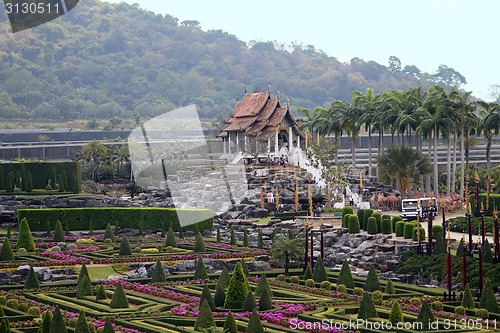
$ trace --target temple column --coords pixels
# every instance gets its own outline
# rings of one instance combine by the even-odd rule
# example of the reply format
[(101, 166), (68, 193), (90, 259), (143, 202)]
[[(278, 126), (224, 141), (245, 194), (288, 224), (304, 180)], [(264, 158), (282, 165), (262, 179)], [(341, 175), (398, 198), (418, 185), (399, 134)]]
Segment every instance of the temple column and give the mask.
[(293, 128), (291, 127), (289, 127), (289, 134), (288, 132), (289, 136), (288, 151), (290, 152), (293, 147)]
[(225, 155), (227, 153), (226, 146), (226, 139), (224, 138), (222, 138), (223, 148), (223, 154)]
[(244, 152), (246, 153), (248, 150), (248, 136), (246, 135), (244, 135)]
[(228, 132), (228, 154), (232, 154), (231, 143), (231, 132)]
[(270, 153), (271, 151), (271, 140), (272, 139), (268, 138), (267, 143), (267, 153)]
[(236, 132), (236, 153), (239, 153), (240, 152), (239, 137), (239, 132)]
[(297, 135), (297, 148), (300, 148), (301, 143), (301, 139), (300, 135)]
[(278, 145), (279, 133), (279, 129), (277, 129), (275, 135), (275, 156), (278, 156), (279, 149)]

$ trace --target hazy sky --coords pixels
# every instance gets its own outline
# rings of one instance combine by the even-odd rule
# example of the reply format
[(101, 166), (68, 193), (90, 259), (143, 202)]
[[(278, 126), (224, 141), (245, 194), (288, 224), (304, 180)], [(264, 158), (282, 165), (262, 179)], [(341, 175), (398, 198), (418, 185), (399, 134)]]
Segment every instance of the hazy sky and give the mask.
[[(500, 84), (500, 72), (498, 38), (498, 17), (500, 10), (500, 0), (361, 0), (312, 0), (308, 1), (256, 0), (249, 1), (211, 0), (179, 0), (175, 1), (155, 0), (127, 0), (128, 3), (137, 3), (143, 8), (159, 13), (167, 13), (181, 20), (196, 20), (200, 22), (203, 30), (221, 29), (235, 35), (245, 42), (252, 40), (262, 41), (275, 40), (286, 43), (296, 41), (305, 45), (311, 44), (342, 61), (348, 61), (355, 57), (375, 61), (386, 66), (389, 56), (397, 56), (403, 65), (414, 65), (426, 72), (435, 73), (440, 63), (452, 67), (466, 77), (468, 84), (463, 88), (473, 91), (476, 96), (490, 100), (490, 84)], [(121, 0), (107, 0), (111, 2), (121, 2)]]

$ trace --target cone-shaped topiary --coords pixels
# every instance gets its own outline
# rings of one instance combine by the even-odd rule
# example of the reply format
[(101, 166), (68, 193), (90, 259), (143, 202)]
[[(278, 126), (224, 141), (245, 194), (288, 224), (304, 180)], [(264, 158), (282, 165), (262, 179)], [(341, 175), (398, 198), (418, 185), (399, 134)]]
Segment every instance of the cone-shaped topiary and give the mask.
[(229, 282), (229, 286), (228, 290), (224, 304), (224, 309), (242, 309), (245, 300), (249, 290), (249, 285), (246, 276), (243, 271), (241, 264), (241, 262), (237, 262), (235, 266), (234, 270)]
[(389, 318), (389, 322), (393, 323), (391, 324), (396, 324), (402, 322), (404, 322), (403, 314), (398, 301), (396, 301), (398, 300), (394, 301), (393, 306), (392, 306)]
[(177, 247), (177, 243), (174, 232), (172, 228), (169, 228), (166, 239), (165, 244), (165, 246), (168, 246)]
[(103, 239), (105, 240), (107, 239), (111, 239), (112, 242), (115, 243), (115, 235), (110, 224), (108, 223), (106, 227)]
[(41, 326), (39, 330), (39, 333), (49, 333), (50, 331), (50, 327), (52, 322), (53, 314), (48, 310), (42, 314), (42, 321)]
[(491, 284), (490, 278), (486, 278), (485, 281), (483, 290), (480, 301), (479, 308), (483, 308), (487, 310), (491, 313), (499, 313), (499, 308), (498, 304), (496, 300), (495, 293)]
[(65, 240), (65, 234), (60, 220), (57, 220), (55, 226), (53, 238), (54, 242), (64, 242)]
[(79, 276), (77, 282), (77, 287), (79, 288), (83, 280), (83, 277), (86, 276), (91, 282), (90, 277), (87, 268), (85, 264), (83, 264), (80, 270)]
[(364, 291), (371, 292), (375, 291), (376, 290), (381, 290), (381, 288), (375, 268), (373, 265), (371, 265), (365, 283), (364, 287)]
[(226, 294), (223, 287), (219, 285), (217, 285), (216, 290), (214, 297), (214, 303), (216, 307), (223, 307), (224, 305)]
[(352, 275), (349, 265), (345, 259), (344, 261), (337, 280), (337, 285), (342, 284), (351, 289), (355, 287), (354, 281)]
[(308, 263), (306, 269), (304, 273), (303, 280), (306, 281), (304, 280), (312, 279), (313, 273), (310, 263)]
[(348, 230), (349, 234), (353, 234), (361, 232), (360, 231), (360, 223), (358, 217), (355, 215), (350, 215), (348, 219)]
[(243, 271), (248, 278), (249, 275), (249, 270), (247, 265), (244, 259), (242, 258), (241, 257), (240, 261)]
[(250, 245), (249, 243), (248, 232), (246, 228), (244, 229), (243, 246), (245, 247), (249, 247)]
[(272, 303), (270, 291), (270, 288), (263, 288), (262, 291), (262, 293), (259, 299), (259, 311), (267, 311), (272, 309)]
[(84, 275), (80, 284), (78, 285), (77, 286), (77, 298), (82, 298), (86, 296), (91, 296), (93, 295), (92, 290), (91, 283), (87, 276), (85, 275)]
[(432, 250), (432, 254), (434, 255), (441, 254), (446, 254), (447, 252), (447, 248), (443, 238), (441, 234), (439, 232), (436, 236), (436, 240), (434, 246)]
[(0, 333), (9, 333), (11, 332), (10, 328), (10, 324), (8, 319), (2, 319), (0, 323)]
[(462, 306), (468, 309), (473, 309), (477, 306), (475, 306), (475, 302), (474, 300), (468, 284), (467, 284), (464, 290), (463, 295), (461, 302), (461, 306)]
[(257, 248), (262, 249), (264, 248), (263, 234), (261, 229), (258, 230), (258, 235)]
[(197, 331), (204, 331), (211, 330), (215, 328), (215, 321), (213, 317), (212, 312), (209, 305), (207, 301), (205, 300), (202, 304), (194, 325), (194, 330)]
[(79, 314), (79, 315), (76, 326), (74, 332), (77, 333), (90, 333), (89, 326), (85, 314), (83, 310), (81, 310)]
[(268, 289), (269, 295), (272, 296), (272, 292), (267, 278), (265, 274), (263, 273), (260, 278), (255, 291), (255, 296), (260, 297), (262, 294), (264, 288)]
[(386, 284), (385, 291), (386, 294), (395, 294), (396, 292), (395, 287), (392, 281), (393, 280), (388, 280)]
[(107, 318), (106, 319), (105, 324), (101, 333), (115, 333), (114, 329), (113, 328), (112, 322), (110, 317), (109, 317)]
[(221, 243), (222, 242), (221, 239), (220, 230), (221, 229), (217, 228), (216, 241), (217, 243)]
[(2, 305), (0, 305), (0, 317), (4, 317), (5, 315)]
[(230, 232), (230, 244), (233, 245), (237, 245), (236, 237), (235, 236), (234, 229), (235, 228), (231, 227)]
[(9, 238), (5, 238), (0, 251), (0, 260), (3, 261), (12, 261), (15, 259)]
[(127, 237), (124, 237), (121, 241), (119, 251), (119, 256), (128, 256), (132, 255), (132, 251), (130, 243)]
[(38, 289), (39, 287), (39, 283), (33, 268), (30, 264), (30, 267), (26, 280), (25, 284), (24, 289)]
[(23, 218), (20, 223), (19, 225), (18, 238), (16, 246), (17, 249), (23, 248), (27, 250), (29, 252), (34, 252), (35, 250), (35, 245), (31, 232), (28, 222), (26, 218)]
[(262, 324), (256, 310), (254, 310), (251, 315), (248, 324), (247, 328), (245, 332), (248, 333), (263, 333), (265, 332)]
[(107, 299), (106, 292), (104, 287), (105, 286), (101, 284), (98, 289), (96, 295), (96, 301), (103, 300)]
[(127, 297), (123, 287), (120, 281), (117, 285), (112, 298), (110, 305), (111, 308), (114, 309), (129, 308), (129, 305)]
[(422, 323), (422, 326), (423, 330), (430, 330), (431, 328), (431, 324), (435, 319), (428, 303), (427, 300), (424, 300), (421, 307), (418, 315), (416, 321)]
[(231, 311), (229, 311), (224, 323), (223, 330), (224, 333), (238, 333), (238, 330), (235, 319), (234, 318)]
[(485, 263), (493, 263), (493, 255), (490, 244), (487, 237), (485, 240), (483, 244), (482, 245), (482, 249), (483, 259)]
[(197, 253), (206, 252), (204, 239), (203, 238), (201, 234), (201, 233), (198, 232), (196, 235), (195, 240), (194, 252)]
[(50, 328), (49, 333), (67, 333), (67, 329), (64, 322), (62, 315), (58, 306), (56, 306), (52, 320)]
[(250, 289), (249, 291), (243, 305), (243, 311), (245, 311), (249, 312), (254, 310), (255, 308), (256, 310), (256, 304), (254, 295), (252, 291)]
[(94, 236), (94, 229), (92, 220), (90, 220), (89, 225), (89, 236), (92, 236), (90, 237)]
[(364, 293), (359, 309), (358, 314), (358, 319), (362, 319), (364, 320), (372, 318), (376, 318), (379, 316), (378, 315), (372, 300), (369, 294), (368, 293)]
[(201, 257), (198, 257), (198, 259), (196, 263), (195, 271), (193, 279), (195, 280), (200, 279), (205, 279), (208, 277), (205, 266)]
[(217, 281), (217, 287), (220, 286), (224, 289), (227, 289), (229, 285), (230, 276), (227, 268), (225, 265)]
[(207, 301), (208, 304), (211, 310), (211, 311), (215, 311), (215, 304), (214, 299), (208, 286), (205, 284), (203, 288), (202, 293), (200, 297), (200, 304), (199, 308), (201, 309), (201, 307), (204, 301)]
[(157, 259), (152, 276), (150, 283), (159, 283), (166, 282), (166, 278), (165, 273), (163, 269), (162, 263), (161, 263), (160, 259)]
[(328, 280), (328, 276), (324, 266), (323, 263), (321, 256), (319, 256), (315, 264), (313, 274), (313, 279), (314, 281), (319, 283), (323, 281), (327, 281)]

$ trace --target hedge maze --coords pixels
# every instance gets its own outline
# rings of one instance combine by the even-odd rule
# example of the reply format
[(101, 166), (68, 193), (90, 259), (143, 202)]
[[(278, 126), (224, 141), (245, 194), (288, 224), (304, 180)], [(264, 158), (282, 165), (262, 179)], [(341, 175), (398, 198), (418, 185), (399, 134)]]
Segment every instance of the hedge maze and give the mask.
[[(10, 274), (10, 283), (3, 285), (0, 297), (0, 332), (32, 332), (64, 332), (63, 326), (70, 332), (122, 332), (126, 333), (193, 332), (394, 332), (441, 331), (464, 332), (491, 332), (500, 331), (498, 304), (489, 290), (484, 290), (485, 300), (477, 300), (467, 293), (460, 300), (444, 301), (441, 289), (429, 289), (378, 279), (376, 271), (372, 268), (366, 278), (353, 275), (346, 262), (339, 273), (326, 271), (320, 261), (304, 275), (302, 269), (291, 268), (287, 277), (281, 267), (257, 272), (247, 270), (253, 262), (270, 256), (269, 249), (258, 249), (254, 243), (247, 246), (219, 243), (216, 238), (202, 238), (198, 228), (196, 236), (181, 238), (182, 234), (169, 228), (157, 229), (158, 233), (113, 234), (114, 242), (109, 232), (103, 236), (104, 227), (96, 221), (100, 231), (92, 235), (85, 229), (80, 237), (65, 236), (64, 241), (55, 242), (52, 234), (37, 233), (33, 239), (35, 251), (28, 251), (17, 246), (19, 240), (26, 239), (26, 230), (13, 234), (10, 241), (3, 240), (3, 246), (10, 247), (15, 260), (7, 259), (7, 248), (0, 264), (0, 279)], [(71, 278), (59, 281), (45, 280), (39, 275), (46, 266), (53, 271), (72, 270)], [(126, 278), (126, 274), (136, 265), (150, 269), (147, 275)], [(34, 271), (39, 281), (38, 285), (31, 283), (18, 269), (26, 264), (25, 272)], [(114, 270), (114, 277), (99, 275), (100, 270)], [(175, 271), (174, 267), (189, 264), (190, 269)], [(205, 265), (221, 265), (216, 269)], [(30, 226), (39, 223), (25, 221)], [(113, 233), (118, 229), (110, 228)]]

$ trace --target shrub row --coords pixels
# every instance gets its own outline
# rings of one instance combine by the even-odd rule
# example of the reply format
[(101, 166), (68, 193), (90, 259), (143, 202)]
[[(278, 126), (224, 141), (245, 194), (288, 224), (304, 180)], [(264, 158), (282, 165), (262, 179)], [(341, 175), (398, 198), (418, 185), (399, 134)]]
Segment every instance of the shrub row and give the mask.
[(83, 208), (65, 209), (59, 208), (37, 209), (22, 209), (18, 210), (18, 222), (25, 218), (28, 220), (31, 231), (45, 231), (47, 227), (54, 228), (57, 220), (60, 220), (63, 224), (67, 222), (70, 230), (88, 230), (91, 221), (94, 229), (105, 229), (108, 223), (113, 224), (118, 223), (119, 227), (124, 228), (132, 228), (137, 229), (141, 223), (144, 229), (161, 229), (164, 225), (165, 229), (172, 228), (175, 232), (180, 230), (179, 214), (183, 221), (200, 221), (197, 223), (183, 228), (183, 230), (211, 230), (213, 226), (214, 214), (213, 210), (207, 209), (184, 209), (162, 208)]

